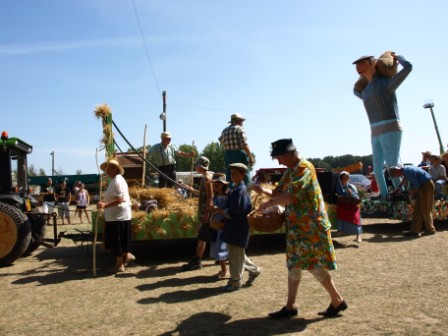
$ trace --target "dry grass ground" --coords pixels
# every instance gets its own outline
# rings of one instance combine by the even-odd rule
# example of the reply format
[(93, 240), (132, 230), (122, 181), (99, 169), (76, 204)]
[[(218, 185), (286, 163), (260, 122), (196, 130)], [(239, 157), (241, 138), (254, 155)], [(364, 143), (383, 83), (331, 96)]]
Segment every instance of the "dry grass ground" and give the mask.
[(105, 270), (113, 264), (113, 256), (100, 249), (97, 255), (97, 277), (92, 275), (92, 247), (89, 242), (82, 243), (80, 231), (89, 230), (89, 226), (79, 224), (59, 226), (59, 230), (66, 230), (66, 234), (76, 234), (75, 239), (63, 239), (58, 247), (51, 249), (41, 247), (31, 256), (17, 260), (14, 265), (0, 269), (0, 335), (258, 335), (446, 335), (448, 326), (448, 297), (447, 292), (448, 270), (448, 229), (446, 223), (438, 223), (436, 235), (414, 239), (402, 237), (401, 232), (409, 224), (381, 219), (364, 220), (364, 240), (361, 244), (353, 243), (353, 237), (336, 238), (339, 269), (332, 274), (339, 289), (345, 297), (349, 307), (340, 318), (324, 319), (315, 314), (329, 305), (329, 297), (309, 273), (305, 273), (298, 297), (299, 317), (287, 320), (271, 320), (266, 317), (268, 312), (279, 309), (286, 301), (286, 271), (284, 265), (284, 237), (255, 237), (246, 253), (264, 270), (253, 286), (231, 293), (222, 293), (219, 288), (226, 283), (213, 277), (219, 271), (212, 261), (206, 261), (204, 269), (188, 272), (180, 272), (181, 265), (189, 259), (194, 249), (195, 241), (161, 242), (134, 245), (137, 261), (126, 274), (112, 275)]

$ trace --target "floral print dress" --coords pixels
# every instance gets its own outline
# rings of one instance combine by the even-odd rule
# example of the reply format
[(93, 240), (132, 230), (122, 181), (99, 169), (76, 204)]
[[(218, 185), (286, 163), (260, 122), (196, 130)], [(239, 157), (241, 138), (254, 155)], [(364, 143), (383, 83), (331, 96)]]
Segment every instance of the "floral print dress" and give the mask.
[(322, 193), (319, 185), (314, 167), (309, 161), (303, 159), (293, 168), (288, 168), (279, 182), (277, 190), (283, 193), (293, 194), (295, 198), (294, 202), (286, 206), (286, 239), (287, 247), (286, 256), (288, 269), (298, 268), (305, 270), (310, 270), (321, 267), (330, 270), (336, 269), (336, 259), (330, 231), (331, 225), (326, 211)]

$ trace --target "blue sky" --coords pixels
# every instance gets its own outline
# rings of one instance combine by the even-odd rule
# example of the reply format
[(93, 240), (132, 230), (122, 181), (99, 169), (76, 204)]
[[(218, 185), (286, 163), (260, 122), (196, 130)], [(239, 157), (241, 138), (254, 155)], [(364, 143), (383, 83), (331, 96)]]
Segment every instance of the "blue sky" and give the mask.
[[(234, 112), (243, 114), (250, 146), (257, 159), (255, 169), (278, 166), (269, 156), (270, 142), (290, 136), (303, 156), (315, 158), (348, 154), (368, 156), (371, 152), (369, 126), (362, 102), (351, 93), (357, 77), (352, 61), (364, 54), (379, 55), (388, 49), (404, 55), (415, 65), (413, 71), (397, 92), (404, 133), (401, 150), (401, 163), (418, 163), (424, 150), (440, 151), (430, 111), (421, 107), (426, 99), (433, 99), (436, 119), (445, 150), (448, 139), (448, 91), (446, 63), (447, 47), (446, 38), (448, 5), (446, 1), (378, 1), (374, 2), (342, 1), (249, 0), (245, 1), (179, 0), (0, 0), (0, 98), (1, 128), (33, 145), (29, 163), (51, 174), (51, 152), (55, 151), (55, 168), (71, 175), (80, 170), (84, 173), (97, 173), (95, 155), (102, 135), (101, 122), (92, 115), (96, 105), (106, 103), (112, 108), (114, 121), (135, 147), (142, 146), (146, 124), (148, 144), (158, 143), (163, 125), (159, 117), (162, 110), (162, 91), (167, 90), (167, 126), (176, 145), (195, 143), (199, 150), (216, 140)], [(129, 147), (115, 131), (117, 142), (124, 151)], [(105, 153), (99, 152), (99, 160), (103, 161)]]

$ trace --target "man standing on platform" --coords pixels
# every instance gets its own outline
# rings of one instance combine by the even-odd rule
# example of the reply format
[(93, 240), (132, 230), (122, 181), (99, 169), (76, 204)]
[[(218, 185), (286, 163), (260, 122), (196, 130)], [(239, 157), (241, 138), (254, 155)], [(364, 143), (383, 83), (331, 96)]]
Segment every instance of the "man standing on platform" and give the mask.
[(175, 145), (171, 143), (172, 137), (169, 132), (161, 132), (161, 143), (156, 144), (151, 147), (148, 153), (156, 160), (159, 171), (164, 174), (159, 174), (159, 179), (158, 188), (173, 188), (174, 184), (176, 180), (176, 161), (175, 156), (177, 155), (181, 157), (194, 157), (195, 155), (194, 151), (187, 153), (179, 150)]
[[(219, 140), (224, 149), (224, 157), (226, 165), (226, 180), (230, 182), (230, 170), (229, 165), (233, 163), (242, 163), (249, 167), (254, 165), (255, 161), (248, 144), (246, 133), (243, 127), (243, 123), (245, 120), (240, 114), (236, 113), (231, 116), (230, 125), (223, 130)], [(244, 179), (246, 185), (250, 184), (250, 171), (248, 171)]]

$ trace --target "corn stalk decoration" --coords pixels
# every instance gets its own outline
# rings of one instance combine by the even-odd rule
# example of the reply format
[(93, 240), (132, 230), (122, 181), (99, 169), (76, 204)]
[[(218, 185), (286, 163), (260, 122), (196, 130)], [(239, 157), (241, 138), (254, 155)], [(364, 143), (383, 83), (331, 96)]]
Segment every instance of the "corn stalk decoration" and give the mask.
[(96, 106), (94, 113), (97, 118), (102, 120), (103, 136), (100, 141), (101, 145), (100, 149), (105, 149), (106, 153), (106, 160), (110, 160), (115, 158), (114, 135), (112, 131), (112, 112), (110, 107), (106, 104), (101, 104)]
[[(102, 120), (103, 136), (100, 142), (100, 149), (105, 149), (106, 153), (106, 161), (115, 158), (114, 137), (112, 130), (112, 113), (110, 107), (106, 104), (101, 104), (96, 106), (94, 113), (97, 118)], [(99, 223), (102, 227), (102, 232), (104, 232), (105, 227), (104, 214), (104, 210), (99, 209), (96, 214), (96, 219), (94, 223), (93, 256), (93, 274), (96, 278), (96, 251), (98, 228)], [(102, 200), (103, 174), (99, 171), (100, 175), (100, 191), (99, 196), (101, 202)], [(98, 164), (98, 158), (97, 160), (97, 166)], [(104, 246), (104, 240), (103, 243)]]

